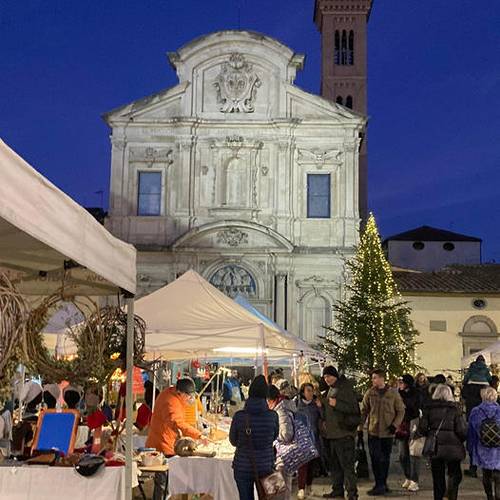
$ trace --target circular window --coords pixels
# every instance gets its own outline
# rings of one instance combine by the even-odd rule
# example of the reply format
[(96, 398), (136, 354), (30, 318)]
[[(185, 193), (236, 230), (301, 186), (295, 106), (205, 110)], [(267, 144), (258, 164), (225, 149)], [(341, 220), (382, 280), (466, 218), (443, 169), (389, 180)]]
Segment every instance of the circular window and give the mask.
[(472, 302), (473, 307), (477, 309), (483, 309), (486, 307), (487, 303), (484, 299), (474, 299)]
[(443, 249), (446, 251), (453, 251), (455, 249), (455, 245), (454, 244), (450, 242), (447, 242), (443, 244)]
[(420, 241), (415, 241), (417, 242), (414, 242), (412, 246), (413, 246), (414, 249), (419, 251), (424, 249), (425, 248), (425, 244), (424, 243)]

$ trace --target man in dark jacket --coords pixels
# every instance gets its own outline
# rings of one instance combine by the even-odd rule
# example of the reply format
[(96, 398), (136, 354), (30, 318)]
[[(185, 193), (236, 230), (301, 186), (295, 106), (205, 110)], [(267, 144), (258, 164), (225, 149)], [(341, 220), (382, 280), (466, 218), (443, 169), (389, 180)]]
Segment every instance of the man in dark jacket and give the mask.
[(360, 410), (357, 396), (351, 384), (344, 375), (340, 376), (335, 367), (329, 365), (323, 369), (323, 377), (329, 388), (323, 402), (326, 427), (324, 431), (330, 448), (332, 487), (332, 492), (323, 495), (324, 498), (344, 498), (344, 484), (347, 491), (349, 500), (353, 500), (358, 498), (355, 468), (355, 440), (356, 430), (360, 420)]
[(241, 500), (254, 500), (254, 482), (255, 476), (254, 463), (258, 477), (266, 476), (274, 470), (275, 462), (273, 443), (279, 436), (279, 422), (277, 413), (269, 409), (267, 402), (268, 386), (264, 376), (259, 374), (251, 384), (249, 390), (249, 397), (245, 404), (244, 410), (236, 412), (231, 424), (229, 439), (232, 445), (236, 447), (233, 463), (234, 475)]

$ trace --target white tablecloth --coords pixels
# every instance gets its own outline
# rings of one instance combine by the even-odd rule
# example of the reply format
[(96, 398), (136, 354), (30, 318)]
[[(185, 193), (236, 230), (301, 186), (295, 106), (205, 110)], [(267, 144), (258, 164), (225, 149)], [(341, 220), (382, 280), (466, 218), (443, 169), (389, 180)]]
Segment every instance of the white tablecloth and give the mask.
[(169, 470), (169, 494), (196, 493), (207, 493), (212, 495), (215, 500), (235, 500), (239, 498), (237, 487), (233, 475), (232, 462), (232, 458), (227, 459), (194, 457), (174, 457), (168, 460)]
[(87, 478), (80, 475), (72, 467), (53, 467), (41, 466), (5, 467), (0, 466), (0, 500), (121, 500), (125, 500), (125, 467), (114, 467), (102, 468), (93, 476)]

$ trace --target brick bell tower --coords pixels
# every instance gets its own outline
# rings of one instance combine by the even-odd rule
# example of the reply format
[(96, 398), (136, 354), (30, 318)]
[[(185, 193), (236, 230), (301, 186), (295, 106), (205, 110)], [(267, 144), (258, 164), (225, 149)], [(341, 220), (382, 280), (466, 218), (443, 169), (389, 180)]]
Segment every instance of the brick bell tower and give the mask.
[[(321, 34), (322, 65), (321, 70), (321, 97), (334, 101), (367, 116), (367, 25), (373, 0), (315, 0), (314, 21)], [(366, 221), (368, 207), (367, 178), (367, 144), (366, 135), (361, 145), (359, 163), (359, 211), (362, 221)]]

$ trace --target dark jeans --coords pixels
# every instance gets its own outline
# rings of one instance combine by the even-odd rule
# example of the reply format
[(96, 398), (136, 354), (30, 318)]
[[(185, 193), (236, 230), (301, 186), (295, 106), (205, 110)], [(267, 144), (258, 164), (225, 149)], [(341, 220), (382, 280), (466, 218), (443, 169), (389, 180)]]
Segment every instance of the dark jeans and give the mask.
[(244, 479), (235, 477), (235, 479), (239, 494), (239, 500), (254, 500), (254, 479)]
[(313, 474), (314, 470), (314, 460), (307, 463), (302, 466), (298, 469), (298, 489), (305, 489), (306, 486), (311, 486), (314, 478)]
[(495, 470), (483, 469), (482, 473), (483, 475), (483, 484), (485, 492), (487, 496), (487, 500), (500, 500), (500, 470)]
[(332, 483), (332, 491), (335, 495), (344, 496), (344, 484), (349, 499), (353, 499), (357, 498), (357, 480), (355, 472), (355, 442), (354, 437), (348, 437), (328, 440), (330, 447), (330, 459)]
[[(462, 479), (461, 462), (459, 461), (446, 461), (442, 459), (431, 459), (431, 467), (433, 482), (434, 500), (442, 500), (446, 492), (448, 500), (456, 500), (458, 496), (458, 491), (460, 483)], [(446, 468), (448, 473), (448, 488), (445, 475)]]
[[(168, 472), (158, 472), (160, 473), (155, 473), (154, 478), (154, 483), (153, 500), (164, 500), (167, 498), (168, 490)], [(170, 458), (174, 455), (166, 455), (166, 458)]]
[(368, 444), (374, 478), (375, 480), (375, 488), (385, 488), (386, 486), (389, 470), (391, 453), (393, 444), (393, 438), (381, 438), (369, 435), (368, 438)]
[(415, 457), (410, 455), (409, 444), (408, 438), (403, 440), (398, 440), (399, 450), (399, 457), (402, 468), (406, 479), (413, 481), (418, 483), (419, 461), (419, 457)]
[(157, 472), (154, 476), (154, 483), (153, 500), (164, 500), (167, 498), (168, 482), (168, 472)]

